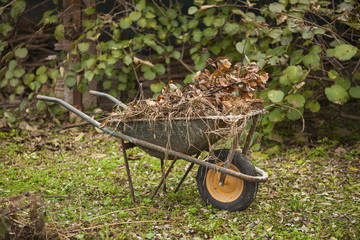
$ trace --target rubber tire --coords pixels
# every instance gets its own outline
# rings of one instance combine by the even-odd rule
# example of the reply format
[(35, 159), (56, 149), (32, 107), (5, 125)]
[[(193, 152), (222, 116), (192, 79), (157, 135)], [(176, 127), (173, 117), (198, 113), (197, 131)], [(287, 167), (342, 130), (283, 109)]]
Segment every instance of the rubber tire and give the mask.
[[(238, 198), (231, 202), (223, 202), (219, 201), (212, 197), (212, 196), (207, 188), (206, 179), (207, 173), (209, 169), (207, 167), (199, 166), (197, 174), (197, 182), (198, 188), (200, 195), (206, 204), (210, 204), (217, 208), (222, 210), (235, 211), (240, 211), (244, 210), (250, 206), (250, 205), (255, 199), (257, 192), (258, 187), (258, 183), (244, 181), (244, 186), (243, 190)], [(253, 176), (256, 176), (256, 171), (254, 166), (248, 158), (244, 155), (238, 152), (236, 152), (232, 161), (232, 162), (240, 171), (242, 173)], [(222, 149), (214, 151), (215, 156), (224, 162), (225, 161), (230, 150), (228, 149)], [(209, 160), (210, 163), (215, 163), (215, 160)]]

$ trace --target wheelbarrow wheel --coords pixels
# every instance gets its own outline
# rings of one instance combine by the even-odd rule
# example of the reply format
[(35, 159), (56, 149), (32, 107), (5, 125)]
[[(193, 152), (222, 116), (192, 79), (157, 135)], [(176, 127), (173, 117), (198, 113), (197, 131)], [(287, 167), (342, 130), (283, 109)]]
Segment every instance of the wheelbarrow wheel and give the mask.
[[(257, 192), (258, 184), (254, 182), (250, 182), (227, 175), (223, 187), (218, 185), (221, 173), (205, 167), (201, 166), (198, 169), (197, 178), (197, 182), (199, 193), (206, 204), (210, 204), (217, 208), (230, 211), (245, 210), (254, 201)], [(246, 156), (238, 152), (236, 152), (229, 168), (232, 170), (256, 177), (256, 171), (254, 166)], [(215, 160), (209, 160), (210, 163), (214, 163), (219, 166), (223, 166), (229, 152), (229, 149), (214, 150), (214, 152), (216, 157), (220, 159), (220, 161), (215, 162)]]

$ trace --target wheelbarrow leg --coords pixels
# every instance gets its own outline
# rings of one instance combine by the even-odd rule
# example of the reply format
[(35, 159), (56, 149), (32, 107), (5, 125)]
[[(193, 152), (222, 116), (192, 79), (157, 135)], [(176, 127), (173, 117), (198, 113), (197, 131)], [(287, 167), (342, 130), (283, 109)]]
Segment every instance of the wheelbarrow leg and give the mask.
[[(165, 179), (165, 168), (164, 170), (165, 166), (165, 162), (164, 159), (160, 159), (161, 169), (162, 179)], [(167, 193), (166, 186), (166, 182), (164, 182), (163, 188), (163, 192), (166, 193)]]
[(175, 193), (178, 191), (184, 181), (191, 170), (193, 168), (194, 164), (195, 163), (191, 163), (190, 165), (183, 176), (176, 188), (174, 192)]
[[(174, 192), (175, 193), (179, 190), (182, 184), (186, 178), (189, 173), (192, 169), (194, 165), (194, 163), (191, 163), (183, 176), (176, 188)], [(195, 157), (196, 158), (198, 158), (200, 154), (199, 152)]]
[(250, 147), (250, 144), (254, 133), (256, 128), (259, 116), (257, 115), (256, 115), (253, 117), (253, 121), (248, 134), (246, 139), (244, 147), (242, 151), (243, 154), (246, 155)]
[(177, 160), (176, 157), (172, 162), (164, 176), (159, 184), (156, 189), (151, 198), (152, 200), (157, 193), (160, 188), (165, 181), (165, 180), (172, 169), (174, 165)]
[(129, 185), (131, 197), (132, 203), (135, 205), (137, 205), (135, 198), (133, 186), (131, 176), (128, 160), (126, 150), (124, 141), (121, 138), (120, 142), (121, 141), (122, 150), (125, 164), (125, 166), (127, 174), (127, 178)]

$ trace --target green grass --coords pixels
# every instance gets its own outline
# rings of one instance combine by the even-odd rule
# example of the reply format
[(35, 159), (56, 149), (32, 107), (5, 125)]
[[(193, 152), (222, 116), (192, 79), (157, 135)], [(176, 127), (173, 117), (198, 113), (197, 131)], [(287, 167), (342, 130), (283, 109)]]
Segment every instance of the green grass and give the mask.
[[(16, 132), (0, 133), (0, 199), (2, 211), (7, 212), (15, 196), (22, 196), (28, 191), (31, 195), (17, 206), (21, 207), (31, 200), (31, 196), (39, 196), (40, 210), (45, 212), (47, 238), (72, 239), (202, 239), (206, 238), (217, 239), (360, 239), (360, 183), (359, 179), (360, 163), (360, 143), (351, 146), (343, 146), (338, 142), (325, 139), (306, 147), (288, 147), (278, 146), (252, 153), (252, 162), (269, 173), (269, 179), (265, 184), (260, 184), (257, 198), (249, 208), (242, 212), (231, 212), (223, 211), (205, 205), (198, 193), (196, 183), (196, 167), (189, 175), (179, 192), (172, 193), (188, 165), (185, 161), (179, 160), (167, 181), (168, 195), (160, 191), (153, 201), (150, 198), (161, 178), (160, 161), (135, 148), (127, 151), (133, 155), (139, 155), (140, 159), (131, 161), (130, 165), (138, 207), (132, 204), (127, 183), (124, 163), (118, 140), (90, 129), (64, 131), (60, 133), (50, 132), (50, 136), (31, 137), (25, 132), (19, 137)], [(15, 213), (18, 222), (31, 223), (31, 209), (26, 209)], [(86, 133), (82, 140), (75, 141), (81, 132)]]

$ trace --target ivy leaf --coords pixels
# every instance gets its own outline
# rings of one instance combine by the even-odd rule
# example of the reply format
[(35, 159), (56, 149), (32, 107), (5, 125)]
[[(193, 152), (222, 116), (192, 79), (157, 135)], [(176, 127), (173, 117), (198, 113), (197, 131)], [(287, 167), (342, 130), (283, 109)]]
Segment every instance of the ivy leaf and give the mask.
[(302, 34), (302, 38), (305, 39), (311, 39), (313, 36), (314, 35), (312, 31), (310, 30), (306, 31), (305, 30)]
[(64, 33), (64, 25), (62, 24), (60, 24), (56, 26), (54, 33), (55, 38), (59, 41), (64, 39), (65, 38)]
[(339, 75), (339, 73), (334, 70), (330, 70), (328, 73), (328, 75), (331, 80), (335, 80)]
[(303, 61), (304, 65), (309, 68), (312, 67), (310, 68), (318, 67), (320, 64), (320, 59), (319, 55), (309, 54), (305, 56), (304, 55)]
[(314, 55), (318, 54), (322, 52), (322, 48), (318, 45), (313, 45), (310, 50), (309, 54), (314, 54)]
[(95, 12), (95, 8), (93, 7), (89, 7), (85, 9), (85, 13), (86, 15), (90, 15), (94, 13)]
[(150, 87), (151, 91), (155, 93), (155, 94), (159, 94), (164, 87), (165, 87), (165, 83), (161, 82), (157, 84), (150, 84)]
[(209, 50), (215, 54), (216, 55), (218, 55), (221, 51), (221, 47), (216, 43), (212, 45), (209, 47)]
[(328, 57), (333, 57), (334, 55), (334, 49), (328, 49), (327, 48), (326, 53)]
[(169, 56), (175, 58), (176, 59), (180, 59), (181, 55), (182, 54), (178, 51), (175, 51)]
[(129, 15), (129, 19), (133, 21), (136, 21), (140, 19), (141, 17), (141, 12), (131, 12)]
[(357, 47), (347, 44), (343, 44), (338, 46), (334, 49), (334, 56), (338, 58), (339, 60), (344, 61), (349, 60), (357, 53), (358, 49)]
[(209, 27), (214, 23), (214, 19), (215, 21), (214, 15), (210, 15), (203, 18), (203, 23), (208, 27)]
[(49, 71), (48, 69), (48, 74), (50, 78), (54, 80), (55, 79), (59, 76), (59, 70), (55, 69), (50, 69)]
[(306, 104), (306, 106), (310, 111), (314, 113), (319, 111), (320, 109), (320, 105), (318, 101), (314, 101), (316, 102), (310, 102)]
[(349, 90), (349, 94), (354, 98), (356, 98), (360, 99), (360, 86), (355, 86), (357, 87), (351, 87)]
[(84, 42), (83, 43), (79, 43), (78, 46), (80, 52), (83, 53), (87, 52), (90, 46), (90, 43)]
[(287, 96), (286, 99), (288, 102), (289, 103), (293, 105), (291, 106), (298, 107), (303, 107), (305, 103), (305, 97), (303, 95), (299, 94), (291, 94)]
[(279, 81), (281, 85), (286, 86), (291, 84), (287, 77), (287, 75), (282, 75), (281, 77), (280, 75)]
[(276, 107), (273, 111), (268, 114), (268, 117), (271, 122), (280, 122), (284, 120), (284, 113), (280, 110), (282, 109), (277, 108)]
[(314, 34), (321, 35), (325, 33), (326, 31), (322, 28), (317, 28), (314, 30)]
[(137, 23), (141, 28), (145, 28), (147, 26), (147, 22), (146, 18), (143, 17), (139, 19)]
[(225, 21), (225, 19), (221, 17), (216, 17), (213, 23), (214, 27), (220, 27), (224, 25)]
[(284, 92), (280, 90), (272, 90), (268, 92), (268, 97), (271, 101), (276, 103), (281, 102), (284, 96)]
[(299, 66), (290, 66), (285, 69), (284, 74), (287, 75), (287, 79), (291, 82), (293, 83), (297, 83), (301, 81), (303, 76), (303, 71), (301, 67)]
[(329, 101), (330, 101), (337, 104), (344, 104), (349, 98), (349, 96), (345, 89), (341, 86), (336, 84), (332, 85), (332, 86), (325, 89), (325, 93)]
[(155, 73), (150, 70), (152, 69), (148, 69), (148, 70), (144, 72), (144, 75), (145, 79), (152, 80), (155, 78), (156, 74)]
[(25, 70), (22, 68), (18, 68), (16, 69), (15, 69), (13, 73), (14, 77), (20, 78), (23, 74), (24, 76)]
[(271, 30), (268, 36), (272, 38), (276, 38), (280, 36), (282, 33), (282, 29), (280, 28), (275, 28)]
[(193, 19), (189, 21), (188, 26), (191, 30), (192, 29), (198, 26), (199, 22), (197, 19)]
[(154, 69), (157, 74), (160, 75), (164, 74), (166, 70), (165, 71), (165, 67), (161, 64), (157, 63), (156, 65), (155, 63)]
[(0, 82), (0, 88), (1, 88), (5, 87), (8, 83), (8, 79), (5, 78), (1, 80), (3, 81)]
[(5, 75), (5, 78), (8, 79), (13, 78), (14, 74), (13, 76), (13, 71), (9, 70), (8, 69)]
[(174, 9), (170, 9), (172, 8), (169, 9), (166, 11), (166, 15), (171, 19), (175, 19), (178, 15), (177, 11)]
[(13, 78), (9, 80), (10, 86), (12, 87), (16, 87), (19, 82), (19, 79), (15, 78)]
[(138, 11), (142, 11), (146, 6), (146, 1), (145, 0), (141, 0), (136, 4), (136, 8)]
[(18, 16), (25, 10), (26, 6), (26, 4), (24, 0), (19, 0), (15, 1), (12, 5), (12, 7), (10, 11), (10, 15), (13, 19), (17, 20)]
[(2, 36), (7, 36), (8, 32), (12, 31), (13, 28), (12, 27), (9, 23), (1, 23), (0, 26), (0, 32), (4, 35)]
[(36, 77), (36, 81), (40, 83), (41, 84), (45, 84), (47, 82), (48, 78), (49, 77), (45, 74), (42, 74)]
[(288, 112), (286, 116), (287, 116), (287, 118), (293, 121), (300, 119), (302, 115), (301, 116), (303, 108), (302, 110), (302, 108), (300, 109), (293, 109), (289, 112)]
[(47, 68), (43, 65), (39, 67), (36, 71), (36, 75), (40, 75), (46, 72)]
[(29, 51), (25, 48), (17, 48), (15, 51), (15, 56), (19, 57), (20, 58), (25, 58), (27, 56), (28, 52)]
[(84, 77), (88, 82), (92, 81), (95, 75), (93, 71), (89, 70), (86, 70), (84, 73)]
[(26, 73), (24, 76), (23, 80), (26, 85), (28, 85), (34, 80), (35, 76), (33, 73)]
[(17, 65), (17, 61), (16, 60), (12, 60), (9, 62), (9, 66), (8, 70), (13, 71)]
[(193, 32), (192, 36), (194, 41), (196, 42), (200, 42), (201, 40), (202, 35), (202, 31), (198, 30), (200, 29), (195, 29)]
[(103, 83), (103, 88), (106, 89), (110, 89), (112, 86), (112, 81), (110, 80), (105, 80)]
[(279, 3), (275, 2), (276, 3), (271, 3), (269, 6), (269, 10), (272, 12), (278, 13), (285, 9), (284, 5), (283, 5)]
[(129, 57), (128, 55), (124, 57), (124, 62), (126, 65), (130, 65), (132, 63), (132, 59), (130, 55)]
[(303, 58), (303, 54), (302, 56), (303, 51), (302, 48), (301, 50), (297, 50), (292, 53), (290, 61), (290, 65), (296, 65), (300, 63), (301, 61), (302, 63)]
[(188, 14), (191, 15), (195, 14), (198, 10), (198, 8), (194, 6), (190, 7), (188, 10)]
[(224, 31), (225, 33), (230, 35), (234, 35), (238, 33), (240, 29), (239, 25), (236, 23), (226, 22), (226, 24), (224, 26)]
[(206, 38), (210, 38), (216, 35), (218, 31), (216, 29), (212, 28), (206, 28), (203, 32), (203, 36)]
[(77, 82), (76, 77), (71, 75), (68, 75), (65, 79), (64, 81), (67, 87), (68, 86), (70, 88), (71, 88), (75, 86)]
[(25, 89), (25, 86), (21, 84), (22, 85), (18, 85), (15, 89), (15, 93), (19, 95), (23, 93)]
[(124, 18), (121, 18), (119, 22), (119, 24), (122, 29), (128, 29), (131, 25), (132, 24), (132, 20), (128, 17)]
[(348, 79), (339, 77), (335, 79), (335, 83), (340, 86), (341, 86), (346, 90), (348, 90), (351, 86), (351, 81)]

